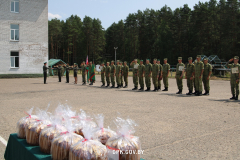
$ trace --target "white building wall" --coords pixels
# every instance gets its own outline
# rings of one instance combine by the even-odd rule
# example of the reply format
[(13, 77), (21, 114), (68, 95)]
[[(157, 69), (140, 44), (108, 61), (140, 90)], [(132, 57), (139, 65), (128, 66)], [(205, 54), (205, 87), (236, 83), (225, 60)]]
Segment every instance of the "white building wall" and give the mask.
[[(19, 13), (11, 13), (10, 8), (11, 0), (0, 0), (0, 74), (39, 74), (43, 73), (42, 68), (44, 62), (48, 60), (48, 0), (19, 0)], [(10, 41), (10, 24), (19, 24), (19, 42)], [(19, 51), (19, 68), (11, 68), (10, 55), (10, 51)]]

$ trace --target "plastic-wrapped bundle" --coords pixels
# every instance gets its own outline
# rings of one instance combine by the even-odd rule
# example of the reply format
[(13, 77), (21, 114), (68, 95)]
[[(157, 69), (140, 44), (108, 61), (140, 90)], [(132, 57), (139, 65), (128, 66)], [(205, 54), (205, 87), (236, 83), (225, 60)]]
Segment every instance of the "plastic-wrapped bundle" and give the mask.
[(84, 126), (88, 126), (92, 128), (96, 128), (97, 126), (95, 122), (91, 120), (93, 119), (89, 116), (81, 109), (80, 112), (81, 112), (76, 119), (79, 121), (76, 123), (75, 124), (75, 128), (74, 126), (75, 130), (75, 133), (80, 135), (84, 137), (82, 130)]
[(55, 115), (60, 118), (62, 118), (62, 124), (65, 125), (66, 121), (71, 120), (73, 125), (74, 124), (75, 124), (79, 121), (76, 118), (76, 112), (71, 110), (71, 107), (66, 104), (65, 105), (61, 104), (59, 104), (57, 108), (55, 110)]
[(26, 134), (25, 129), (27, 125), (30, 125), (28, 124), (37, 120), (35, 119), (39, 118), (35, 115), (32, 115), (33, 108), (32, 107), (29, 111), (25, 112), (28, 116), (26, 117), (21, 118), (17, 123), (17, 136), (20, 138), (24, 139), (26, 138)]
[(53, 139), (59, 135), (61, 134), (59, 133), (65, 132), (67, 131), (65, 127), (61, 125), (61, 119), (53, 118), (52, 125), (51, 125), (48, 127), (42, 130), (40, 134), (39, 141), (40, 150), (44, 153), (50, 154), (51, 146), (52, 142), (52, 138)]
[[(119, 160), (140, 160), (140, 155), (138, 154), (138, 150), (141, 150), (141, 146), (140, 141), (138, 137), (131, 135), (135, 132), (133, 127), (137, 125), (130, 119), (125, 120), (120, 118), (117, 118), (115, 122), (116, 122), (117, 128), (117, 135), (110, 138), (108, 140), (106, 144), (106, 145), (108, 149), (108, 156), (109, 158), (117, 156)], [(121, 154), (115, 155), (116, 151), (121, 151)]]
[(93, 136), (94, 139), (98, 139), (101, 143), (105, 145), (108, 139), (113, 136), (116, 135), (116, 132), (115, 132), (108, 128), (108, 129), (103, 127), (104, 122), (104, 118), (102, 114), (97, 114), (99, 115), (95, 116), (96, 121), (98, 125), (98, 126), (95, 130)]
[(107, 148), (102, 143), (97, 140), (92, 140), (93, 132), (92, 128), (84, 127), (83, 131), (85, 138), (85, 139), (71, 146), (69, 154), (69, 160), (107, 160)]
[(27, 125), (25, 129), (26, 135), (26, 140), (29, 145), (31, 145), (38, 146), (39, 144), (39, 137), (41, 130), (42, 130), (47, 127), (47, 126), (51, 124), (50, 120), (49, 122), (49, 117), (46, 111), (42, 110), (39, 109), (38, 114), (37, 113), (38, 119), (35, 121), (28, 124), (30, 125)]
[(70, 122), (67, 121), (66, 124), (67, 131), (63, 133), (62, 132), (60, 136), (58, 136), (52, 140), (51, 151), (52, 159), (55, 160), (68, 160), (69, 158), (69, 148), (76, 143), (83, 139), (83, 137), (74, 133), (73, 130), (73, 128)]

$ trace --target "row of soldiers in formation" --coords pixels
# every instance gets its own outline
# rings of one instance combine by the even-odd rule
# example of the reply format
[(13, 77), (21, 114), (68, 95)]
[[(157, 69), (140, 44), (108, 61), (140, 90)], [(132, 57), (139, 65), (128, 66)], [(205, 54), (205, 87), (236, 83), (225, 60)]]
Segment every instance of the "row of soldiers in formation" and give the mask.
[[(197, 96), (205, 95), (209, 95), (210, 87), (209, 83), (212, 72), (212, 66), (208, 63), (208, 59), (206, 57), (202, 63), (201, 59), (201, 55), (198, 55), (195, 63), (193, 65), (193, 61), (192, 57), (188, 57), (188, 63), (185, 70), (185, 66), (182, 62), (182, 57), (178, 57), (178, 63), (176, 69), (176, 73), (175, 77), (178, 88), (178, 92), (175, 94), (182, 94), (184, 72), (185, 74), (185, 79), (187, 79), (187, 85), (189, 92), (185, 94), (190, 95), (194, 94)], [(170, 70), (170, 66), (167, 62), (167, 58), (164, 58), (164, 62), (161, 66), (160, 60), (154, 59), (152, 65), (147, 58), (145, 66), (142, 59), (138, 65), (136, 58), (130, 65), (133, 69), (133, 79), (134, 87), (132, 90), (138, 90), (138, 82), (140, 86), (140, 91), (144, 91), (144, 78), (147, 89), (145, 91), (150, 91), (151, 85), (151, 78), (154, 86), (154, 91), (158, 91), (161, 90), (161, 80), (163, 80), (164, 88), (165, 89), (161, 91), (168, 91), (168, 78)], [(100, 67), (101, 71), (101, 75), (102, 87), (106, 86), (105, 85), (105, 78), (108, 85), (105, 87), (110, 87), (110, 81), (112, 85), (111, 88), (115, 88), (115, 78), (117, 84), (116, 88), (127, 88), (128, 86), (128, 79), (129, 69), (126, 60), (122, 66), (122, 62), (118, 60), (116, 66), (114, 65), (114, 61), (111, 61), (111, 66), (109, 62), (106, 63), (106, 67), (103, 62)], [(232, 96), (231, 100), (238, 100), (239, 90), (240, 66), (238, 62), (240, 57), (236, 56), (229, 60), (227, 64), (226, 64), (228, 68), (231, 68), (231, 80), (230, 80)], [(86, 66), (84, 61), (81, 65), (82, 73), (82, 77), (83, 85), (87, 84), (86, 83)], [(75, 64), (74, 76), (77, 77), (77, 64)], [(93, 85), (94, 81), (90, 79), (90, 85)], [(203, 88), (203, 84), (206, 93), (202, 94)], [(193, 87), (196, 90), (193, 94)], [(92, 66), (92, 63), (90, 62), (89, 66)], [(67, 78), (67, 82), (69, 83), (69, 78)], [(123, 87), (123, 82), (125, 82), (125, 86)], [(77, 83), (76, 78), (75, 79), (75, 83)], [(45, 67), (45, 71), (48, 69)], [(231, 65), (230, 63), (234, 61)]]

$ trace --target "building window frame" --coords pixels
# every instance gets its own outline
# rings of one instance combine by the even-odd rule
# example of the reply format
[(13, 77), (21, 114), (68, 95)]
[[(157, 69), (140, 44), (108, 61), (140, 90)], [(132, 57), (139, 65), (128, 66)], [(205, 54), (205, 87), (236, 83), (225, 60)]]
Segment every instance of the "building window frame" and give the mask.
[[(21, 25), (17, 24), (10, 24), (10, 41), (18, 42), (19, 40), (19, 36), (20, 38), (19, 34), (20, 36), (19, 27)], [(14, 27), (12, 30), (12, 25), (18, 25), (18, 29), (14, 29)], [(18, 40), (16, 40), (16, 30), (18, 33)], [(12, 40), (12, 33), (13, 32), (14, 37)]]
[[(19, 51), (13, 50), (11, 50), (10, 53), (10, 68), (14, 68), (12, 69), (16, 68), (21, 68), (20, 67), (19, 63), (20, 65), (20, 58), (19, 60), (20, 55), (19, 57)], [(13, 52), (18, 53), (18, 55), (14, 55), (11, 53), (15, 53)], [(18, 62), (18, 66), (16, 67), (16, 59)], [(12, 64), (13, 62), (13, 66)]]
[[(19, 13), (19, 0), (12, 0), (10, 1), (10, 10), (12, 13)], [(16, 11), (16, 6), (18, 6), (18, 8), (17, 7), (18, 11)], [(16, 5), (16, 4), (18, 4)], [(14, 9), (12, 10), (12, 9)], [(13, 6), (12, 6), (13, 5)], [(13, 8), (12, 8), (13, 7)]]

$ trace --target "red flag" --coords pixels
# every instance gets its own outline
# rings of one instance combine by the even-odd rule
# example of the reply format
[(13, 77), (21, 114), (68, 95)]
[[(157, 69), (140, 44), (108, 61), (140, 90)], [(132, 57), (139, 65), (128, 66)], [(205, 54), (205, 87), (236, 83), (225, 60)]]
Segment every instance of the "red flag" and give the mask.
[(86, 63), (88, 66), (88, 56), (87, 54)]

